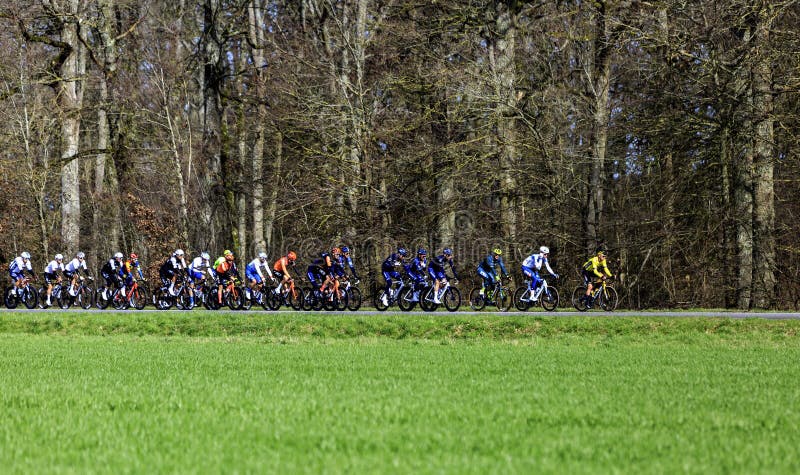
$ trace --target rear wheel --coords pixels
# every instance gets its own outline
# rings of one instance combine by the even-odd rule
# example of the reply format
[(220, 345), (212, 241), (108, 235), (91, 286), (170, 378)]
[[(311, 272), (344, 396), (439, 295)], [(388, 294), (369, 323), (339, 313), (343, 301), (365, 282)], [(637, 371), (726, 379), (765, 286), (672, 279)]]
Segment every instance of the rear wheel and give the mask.
[(520, 311), (525, 311), (529, 309), (531, 304), (529, 301), (521, 300), (530, 298), (530, 292), (528, 286), (521, 286), (516, 289), (513, 296), (513, 302), (516, 309)]
[(398, 305), (401, 310), (406, 312), (411, 310), (415, 307), (417, 302), (413, 301), (412, 300), (414, 293), (413, 287), (408, 287), (407, 289), (403, 290), (397, 301)]
[(61, 290), (60, 297), (72, 303), (73, 299), (82, 308), (87, 310), (93, 306), (94, 300), (93, 302), (94, 293), (91, 287), (81, 285), (78, 290), (78, 295), (74, 298), (69, 295), (66, 289)]
[(579, 286), (574, 289), (572, 296), (572, 304), (577, 311), (584, 312), (588, 309), (587, 308), (585, 297), (587, 287), (583, 286)]
[(95, 297), (95, 301), (97, 308), (103, 310), (107, 308), (110, 302), (111, 297), (110, 293), (105, 286), (101, 286), (96, 290)]
[(612, 287), (607, 286), (604, 291), (600, 295), (600, 305), (603, 310), (607, 311), (611, 311), (615, 310), (618, 304), (618, 295), (615, 289)]
[(361, 307), (362, 303), (362, 295), (360, 289), (356, 287), (350, 287), (347, 291), (347, 308), (351, 311), (357, 311)]
[(373, 304), (377, 311), (386, 311), (389, 307), (389, 305), (384, 305), (383, 298), (386, 297), (388, 303), (388, 296), (386, 293), (385, 289), (375, 295), (373, 300)]
[(512, 297), (510, 294), (510, 290), (506, 287), (500, 287), (496, 295), (496, 300), (495, 302), (497, 309), (503, 312), (507, 312), (510, 308), (512, 304)]
[(228, 306), (231, 310), (239, 310), (242, 308), (244, 301), (244, 294), (241, 288), (234, 286), (228, 294), (226, 298), (226, 302)]
[(336, 305), (336, 310), (343, 311), (347, 310), (348, 306), (348, 295), (347, 291), (343, 288), (339, 288), (338, 292), (334, 292), (334, 301)]
[(156, 292), (154, 298), (155, 305), (157, 309), (162, 310), (167, 310), (172, 307), (174, 298), (167, 292), (169, 291), (160, 287)]
[(433, 302), (433, 287), (427, 287), (420, 292), (420, 307), (425, 311), (430, 312), (434, 311), (438, 308), (438, 304)]
[(549, 287), (541, 293), (540, 299), (542, 307), (547, 311), (553, 311), (557, 309), (559, 302), (559, 295), (557, 289), (554, 287)]
[(4, 303), (8, 309), (12, 309), (16, 308), (18, 303), (15, 295), (13, 294), (14, 286), (10, 286), (5, 289), (4, 295)]
[(114, 291), (112, 296), (111, 303), (114, 308), (118, 310), (122, 310), (127, 309), (128, 303), (126, 297), (122, 295), (121, 288)]
[(196, 304), (196, 299), (193, 290), (189, 287), (183, 286), (176, 300), (176, 308), (184, 310), (192, 310)]
[(288, 296), (289, 304), (294, 310), (302, 310), (303, 300), (304, 294), (302, 289), (298, 287), (293, 288), (295, 289), (291, 289)]
[(476, 288), (472, 289), (469, 296), (470, 306), (472, 310), (477, 311), (482, 310), (485, 306), (485, 300), (484, 295), (480, 294), (481, 288)]
[[(47, 287), (43, 287), (38, 290), (39, 296), (39, 303), (40, 308), (45, 309), (52, 305), (47, 305)], [(51, 303), (52, 304), (52, 300)]]
[(451, 312), (455, 312), (460, 308), (461, 302), (461, 298), (460, 289), (453, 287), (449, 287), (444, 293), (442, 298), (442, 302), (447, 310)]

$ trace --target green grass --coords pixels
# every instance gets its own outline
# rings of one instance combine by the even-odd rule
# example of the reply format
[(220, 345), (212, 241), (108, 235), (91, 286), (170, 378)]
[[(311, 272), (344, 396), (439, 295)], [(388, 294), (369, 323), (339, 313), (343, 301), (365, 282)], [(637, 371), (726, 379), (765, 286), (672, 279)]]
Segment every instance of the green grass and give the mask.
[(800, 416), (797, 412), (800, 348), (795, 321), (701, 319), (406, 316), (304, 316), (257, 314), (126, 314), (0, 313), (0, 464), (3, 473), (169, 472), (390, 473), (672, 473), (797, 473), (800, 469)]

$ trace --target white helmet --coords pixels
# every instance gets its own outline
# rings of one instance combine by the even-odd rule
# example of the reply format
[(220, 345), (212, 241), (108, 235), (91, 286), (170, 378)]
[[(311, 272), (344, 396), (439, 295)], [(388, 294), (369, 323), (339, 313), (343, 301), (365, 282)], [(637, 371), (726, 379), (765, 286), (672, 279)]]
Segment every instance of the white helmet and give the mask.
[(81, 251), (76, 254), (76, 258), (80, 259), (84, 259), (85, 257), (85, 256), (84, 252)]
[(263, 260), (267, 259), (267, 254), (264, 252), (259, 252), (258, 255), (259, 259)]
[(201, 258), (205, 260), (210, 260), (210, 256), (207, 252), (203, 252), (201, 255)]
[(122, 253), (120, 252), (118, 252), (114, 254), (114, 258), (121, 259), (124, 257)]
[(540, 249), (540, 253), (545, 254), (549, 254), (550, 252), (549, 248), (546, 246), (541, 246)]
[(54, 257), (55, 260), (63, 260), (63, 255), (61, 254), (56, 254)]
[(27, 252), (22, 252), (21, 255), (22, 258), (25, 259), (31, 259), (31, 255)]
[(184, 255), (184, 251), (181, 249), (177, 249), (174, 254), (177, 256), (182, 256)]

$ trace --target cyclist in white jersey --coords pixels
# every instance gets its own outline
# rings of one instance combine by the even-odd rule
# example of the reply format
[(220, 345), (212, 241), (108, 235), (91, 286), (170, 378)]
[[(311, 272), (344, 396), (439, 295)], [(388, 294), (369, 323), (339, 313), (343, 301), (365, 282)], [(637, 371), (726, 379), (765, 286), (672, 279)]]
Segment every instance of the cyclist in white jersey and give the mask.
[(539, 252), (528, 256), (523, 262), (521, 267), (524, 275), (530, 280), (531, 297), (536, 289), (542, 282), (539, 272), (543, 266), (546, 268), (550, 275), (557, 279), (558, 275), (551, 268), (548, 260), (549, 252), (549, 248), (546, 246), (541, 246)]
[(52, 305), (51, 298), (52, 290), (54, 283), (60, 283), (62, 279), (61, 275), (65, 268), (63, 262), (63, 254), (56, 254), (53, 260), (48, 263), (44, 270), (44, 278), (47, 285), (47, 292), (46, 303), (48, 306)]

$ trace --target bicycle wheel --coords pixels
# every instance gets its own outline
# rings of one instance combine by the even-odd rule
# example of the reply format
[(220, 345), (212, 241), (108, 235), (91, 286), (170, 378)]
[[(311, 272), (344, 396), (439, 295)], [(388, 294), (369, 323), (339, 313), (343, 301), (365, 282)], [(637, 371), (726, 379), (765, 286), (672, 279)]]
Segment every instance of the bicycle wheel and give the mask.
[(298, 287), (295, 287), (292, 292), (291, 289), (288, 296), (288, 302), (291, 307), (295, 310), (302, 310), (304, 294), (302, 289)]
[(420, 292), (420, 307), (425, 311), (430, 312), (434, 311), (438, 308), (438, 304), (433, 302), (433, 287), (427, 287)]
[(460, 289), (453, 287), (449, 287), (445, 292), (442, 298), (442, 302), (447, 310), (453, 312), (457, 311), (460, 307), (461, 303), (461, 298)]
[(553, 287), (548, 286), (546, 290), (542, 292), (540, 298), (541, 306), (547, 311), (553, 311), (557, 309), (559, 302), (559, 295), (557, 289)]
[(244, 293), (241, 287), (234, 286), (228, 294), (226, 298), (226, 303), (231, 310), (241, 310), (244, 302)]
[(130, 291), (131, 293), (129, 302), (132, 307), (138, 310), (142, 310), (145, 306), (147, 301), (147, 297), (146, 293), (144, 289), (137, 285), (135, 288)]
[(356, 287), (350, 287), (347, 291), (347, 308), (351, 311), (358, 311), (362, 304), (362, 295), (360, 289)]
[(5, 289), (4, 296), (4, 303), (8, 309), (13, 309), (17, 307), (17, 300), (15, 295), (13, 294), (14, 286), (10, 286)]
[(525, 311), (529, 309), (531, 305), (531, 302), (523, 300), (530, 298), (530, 289), (526, 286), (520, 286), (514, 291), (513, 298), (513, 302), (516, 309), (520, 311)]
[(602, 309), (609, 312), (615, 310), (618, 304), (618, 295), (616, 291), (613, 287), (607, 286), (604, 291), (600, 293), (599, 303)]
[(75, 302), (82, 308), (86, 310), (92, 307), (93, 303), (93, 299), (94, 293), (92, 288), (88, 286), (81, 285), (78, 290), (78, 295), (74, 298), (68, 295), (67, 289), (62, 289), (60, 294), (62, 298), (63, 298), (71, 303)]
[[(103, 310), (107, 308), (110, 303), (110, 296), (105, 286), (99, 286), (95, 293), (95, 303), (98, 309)], [(105, 296), (102, 294), (105, 292)]]
[(495, 304), (498, 310), (502, 312), (507, 312), (510, 308), (512, 304), (512, 297), (507, 287), (500, 287), (497, 292), (495, 298)]
[(373, 306), (379, 311), (386, 311), (389, 307), (389, 305), (384, 305), (383, 300), (384, 296), (386, 296), (387, 304), (389, 300), (389, 296), (387, 295), (385, 290), (382, 290), (374, 296), (373, 301)]
[(55, 291), (51, 297), (51, 303), (53, 295), (55, 295), (57, 305), (62, 309), (69, 309), (74, 302), (75, 297), (71, 296), (66, 288), (62, 288), (56, 295)]
[(343, 311), (347, 310), (348, 306), (348, 295), (347, 291), (343, 288), (339, 288), (339, 290), (334, 293), (334, 301), (336, 304), (336, 310)]
[(414, 295), (413, 287), (409, 287), (402, 292), (397, 301), (399, 307), (402, 311), (407, 312), (412, 310), (416, 306), (417, 302), (412, 300)]
[[(38, 290), (39, 298), (39, 307), (43, 309), (47, 309), (50, 305), (47, 304), (47, 287), (43, 287)], [(52, 289), (55, 290), (55, 287)], [(54, 300), (54, 296), (53, 294), (53, 298)], [(55, 292), (52, 293), (55, 294)]]
[(182, 287), (176, 300), (176, 308), (184, 310), (191, 310), (195, 307), (196, 301), (193, 290), (189, 287)]
[(113, 293), (110, 300), (113, 308), (118, 310), (122, 310), (127, 309), (127, 299), (122, 294), (120, 289), (116, 289)]
[(586, 293), (587, 288), (584, 286), (579, 286), (574, 289), (572, 296), (572, 304), (574, 308), (581, 312), (586, 312), (587, 308), (586, 302), (584, 298)]
[(481, 288), (476, 287), (471, 290), (469, 296), (470, 308), (475, 311), (481, 311), (485, 306), (485, 301), (484, 296), (480, 294)]
[(168, 293), (168, 290), (159, 287), (154, 296), (155, 307), (159, 310), (168, 310), (172, 307), (174, 298)]
[(26, 285), (23, 289), (20, 297), (24, 305), (28, 309), (32, 309), (36, 307), (38, 303), (38, 293), (36, 289), (29, 285)]

